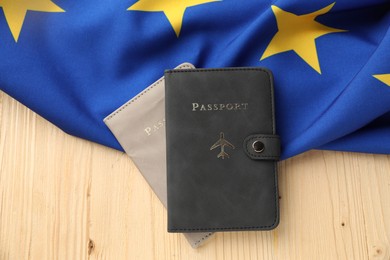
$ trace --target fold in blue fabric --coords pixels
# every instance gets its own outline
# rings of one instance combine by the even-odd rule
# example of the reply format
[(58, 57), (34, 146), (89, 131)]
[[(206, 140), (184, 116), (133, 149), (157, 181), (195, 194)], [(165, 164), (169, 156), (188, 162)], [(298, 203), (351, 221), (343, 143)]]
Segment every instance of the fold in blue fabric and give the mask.
[(13, 0), (0, 0), (0, 88), (69, 134), (93, 141), (122, 151), (118, 142), (103, 122), (104, 118), (162, 76), (165, 69), (173, 68), (184, 62), (189, 62), (200, 68), (255, 66), (269, 68), (274, 74), (277, 131), (282, 141), (282, 158), (285, 159), (311, 149), (324, 149), (389, 154), (390, 150), (390, 6), (389, 0), (341, 0), (336, 2), (321, 0), (316, 1), (288, 0), (284, 1), (234, 0), (140, 0), (84, 1), (47, 0), (25, 1), (21, 4)]

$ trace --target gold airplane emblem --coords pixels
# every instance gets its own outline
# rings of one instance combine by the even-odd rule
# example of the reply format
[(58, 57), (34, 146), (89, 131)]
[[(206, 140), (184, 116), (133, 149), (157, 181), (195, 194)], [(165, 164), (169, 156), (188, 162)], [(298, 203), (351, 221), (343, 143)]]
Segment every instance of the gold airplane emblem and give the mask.
[(220, 134), (220, 139), (214, 144), (210, 147), (210, 150), (212, 150), (218, 147), (221, 147), (220, 153), (217, 156), (217, 158), (221, 158), (224, 159), (225, 157), (230, 158), (229, 154), (225, 152), (225, 146), (227, 146), (233, 149), (235, 149), (235, 146), (229, 142), (224, 138), (224, 134), (222, 131)]

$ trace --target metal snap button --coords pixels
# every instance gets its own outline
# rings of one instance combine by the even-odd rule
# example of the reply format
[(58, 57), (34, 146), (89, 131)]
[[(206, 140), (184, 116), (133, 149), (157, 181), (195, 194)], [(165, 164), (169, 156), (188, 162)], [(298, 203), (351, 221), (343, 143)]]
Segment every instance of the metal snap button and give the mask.
[(252, 147), (256, 153), (260, 153), (264, 151), (265, 147), (265, 145), (260, 141), (257, 140), (252, 143)]

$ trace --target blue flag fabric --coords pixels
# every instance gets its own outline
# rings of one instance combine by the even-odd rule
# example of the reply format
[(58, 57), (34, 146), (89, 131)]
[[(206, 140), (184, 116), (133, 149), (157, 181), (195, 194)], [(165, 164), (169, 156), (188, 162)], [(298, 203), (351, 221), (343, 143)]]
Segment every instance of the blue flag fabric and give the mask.
[(342, 0), (335, 2), (324, 0), (313, 1), (305, 0), (268, 1), (250, 0), (243, 1), (229, 0), (118, 0), (104, 1), (26, 0), (0, 0), (0, 85), (1, 89), (70, 134), (121, 150), (120, 145), (103, 122), (103, 118), (148, 86), (163, 74), (164, 69), (172, 68), (183, 62), (190, 62), (199, 68), (251, 66), (267, 67), (273, 71), (275, 83), (277, 130), (282, 139), (283, 158), (287, 158), (310, 149), (324, 149), (382, 153), (390, 153), (390, 2), (386, 0)]

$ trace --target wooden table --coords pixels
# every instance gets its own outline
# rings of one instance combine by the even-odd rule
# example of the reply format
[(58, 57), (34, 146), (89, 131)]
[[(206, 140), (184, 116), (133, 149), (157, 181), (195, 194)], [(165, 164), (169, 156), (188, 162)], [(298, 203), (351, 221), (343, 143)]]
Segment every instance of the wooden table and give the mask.
[(279, 177), (281, 201), (281, 222), (277, 230), (266, 232), (245, 232), (219, 233), (198, 249), (192, 249), (181, 235), (166, 233), (166, 211), (127, 155), (122, 153), (66, 134), (2, 92), (0, 98), (0, 259), (138, 259), (142, 260), (155, 259), (283, 259), (390, 259), (390, 156), (326, 151), (311, 151), (279, 163)]

